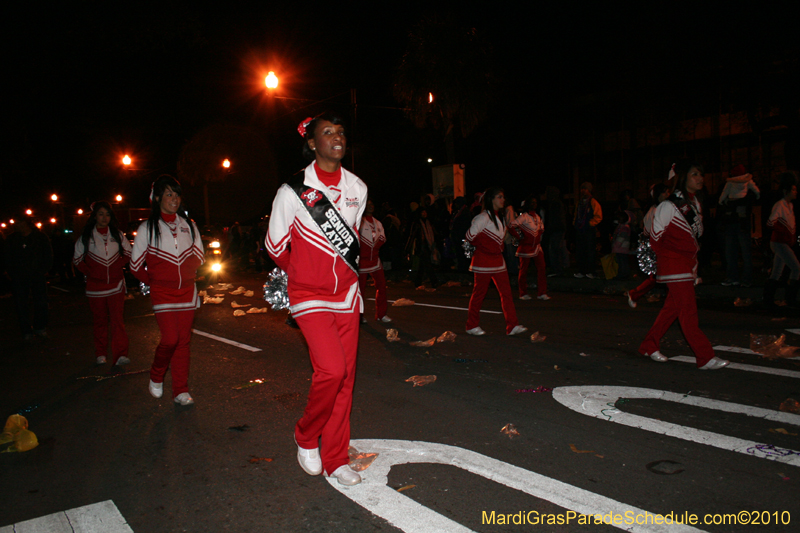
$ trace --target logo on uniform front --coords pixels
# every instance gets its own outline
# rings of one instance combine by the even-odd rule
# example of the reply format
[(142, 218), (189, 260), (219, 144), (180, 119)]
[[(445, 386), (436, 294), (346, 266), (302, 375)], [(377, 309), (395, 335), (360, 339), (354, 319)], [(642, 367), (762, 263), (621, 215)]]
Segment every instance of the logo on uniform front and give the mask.
[(345, 198), (346, 202), (345, 203), (346, 207), (358, 207), (359, 203), (359, 199), (357, 198)]
[(317, 201), (321, 200), (321, 195), (317, 191), (313, 189), (309, 189), (303, 193), (300, 197), (304, 200), (309, 207), (314, 207)]

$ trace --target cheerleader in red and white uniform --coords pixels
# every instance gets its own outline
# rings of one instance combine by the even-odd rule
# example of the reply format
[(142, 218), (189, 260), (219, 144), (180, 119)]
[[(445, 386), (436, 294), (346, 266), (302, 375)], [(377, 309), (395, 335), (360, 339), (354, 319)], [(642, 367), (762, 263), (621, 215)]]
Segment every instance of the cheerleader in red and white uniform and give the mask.
[(657, 260), (656, 282), (667, 283), (668, 294), (661, 312), (639, 348), (639, 352), (657, 362), (665, 362), (669, 359), (659, 352), (660, 340), (674, 321), (678, 318), (684, 336), (695, 354), (697, 367), (701, 369), (717, 369), (728, 365), (729, 361), (716, 357), (710, 342), (699, 328), (694, 286), (697, 278), (697, 253), (699, 249), (698, 238), (702, 235), (703, 229), (700, 203), (694, 196), (703, 186), (702, 166), (686, 161), (675, 164), (676, 186), (672, 195), (658, 206), (654, 216), (650, 238)]
[[(362, 296), (366, 293), (366, 284), (368, 275), (372, 276), (376, 287), (376, 320), (386, 323), (392, 322), (391, 318), (386, 315), (387, 309), (386, 283), (383, 266), (379, 256), (379, 250), (386, 241), (385, 231), (381, 222), (373, 216), (374, 210), (374, 203), (368, 199), (364, 216), (361, 221), (360, 232), (360, 242), (359, 283)], [(367, 321), (363, 318), (362, 323)]]
[(105, 364), (108, 350), (108, 332), (110, 323), (112, 334), (112, 363), (121, 366), (130, 363), (128, 356), (129, 340), (124, 326), (123, 313), (126, 290), (123, 269), (131, 258), (131, 245), (118, 228), (118, 223), (109, 203), (100, 200), (91, 205), (91, 212), (80, 239), (75, 243), (73, 263), (76, 269), (86, 275), (86, 291), (93, 317), (95, 354), (97, 364)]
[[(667, 199), (670, 194), (670, 189), (662, 183), (658, 183), (653, 186), (650, 191), (651, 197), (655, 202), (644, 216), (642, 233), (643, 237), (649, 240), (652, 229), (653, 222), (658, 205)], [(650, 274), (647, 279), (634, 289), (630, 291), (626, 291), (625, 295), (631, 308), (636, 308), (638, 300), (652, 289), (656, 284), (655, 274)]]
[[(298, 448), (298, 461), (305, 472), (313, 476), (324, 472), (346, 486), (361, 482), (360, 475), (349, 467), (350, 417), (357, 356), (360, 314), (364, 308), (359, 288), (358, 261), (358, 228), (367, 202), (367, 188), (364, 182), (340, 166), (346, 151), (346, 133), (342, 119), (333, 113), (327, 112), (301, 123), (298, 129), (305, 139), (303, 153), (312, 163), (306, 167), (301, 183), (285, 184), (279, 189), (273, 203), (266, 243), (267, 250), (277, 265), (287, 273), (290, 310), (306, 339), (314, 372), (304, 416), (296, 423), (294, 435)], [(320, 223), (311, 217), (322, 195), (327, 215), (331, 215), (330, 224)]]
[(469, 304), (468, 318), (465, 331), (471, 335), (484, 335), (485, 331), (479, 327), (479, 313), (490, 283), (492, 280), (500, 293), (501, 303), (506, 322), (507, 335), (514, 335), (526, 332), (526, 327), (519, 325), (513, 301), (506, 265), (503, 256), (503, 244), (506, 228), (502, 213), (505, 203), (504, 190), (495, 186), (485, 192), (482, 199), (482, 212), (474, 218), (465, 240), (475, 246), (470, 268), (474, 275), (474, 284), (473, 291)]
[(139, 226), (134, 242), (131, 263), (131, 272), (141, 281), (150, 287), (150, 295), (161, 336), (151, 368), (149, 390), (154, 397), (159, 398), (163, 395), (163, 382), (168, 368), (172, 374), (172, 394), (175, 402), (185, 406), (195, 403), (188, 391), (188, 380), (190, 361), (189, 347), (195, 310), (200, 306), (195, 280), (196, 270), (205, 261), (200, 232), (181, 203), (182, 189), (179, 182), (169, 175), (162, 175), (153, 185), (151, 192), (151, 216)]
[(785, 267), (789, 269), (789, 282), (786, 288), (786, 305), (797, 306), (797, 296), (800, 285), (800, 264), (792, 248), (795, 244), (796, 232), (796, 222), (792, 203), (797, 199), (797, 184), (795, 175), (789, 171), (780, 175), (780, 190), (783, 196), (773, 207), (767, 223), (772, 229), (770, 247), (774, 254), (773, 265), (770, 277), (765, 283), (764, 294), (764, 305), (768, 308), (775, 308), (774, 298), (776, 290)]
[(548, 300), (552, 299), (547, 295), (547, 280), (545, 263), (541, 245), (541, 240), (544, 229), (543, 223), (536, 211), (537, 203), (535, 196), (530, 196), (522, 203), (526, 211), (509, 223), (509, 229), (517, 232), (520, 236), (520, 242), (516, 254), (520, 261), (518, 284), (520, 300), (530, 300), (531, 298), (527, 291), (527, 276), (530, 263), (533, 258), (537, 271), (538, 300)]

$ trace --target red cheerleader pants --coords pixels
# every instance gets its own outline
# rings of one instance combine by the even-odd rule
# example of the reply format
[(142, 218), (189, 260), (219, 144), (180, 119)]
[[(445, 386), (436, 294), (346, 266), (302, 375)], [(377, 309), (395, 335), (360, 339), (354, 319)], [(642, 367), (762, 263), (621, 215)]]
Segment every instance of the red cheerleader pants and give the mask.
[(518, 283), (519, 293), (520, 296), (527, 295), (527, 278), (528, 270), (531, 260), (534, 260), (537, 271), (537, 275), (538, 297), (547, 293), (546, 271), (544, 255), (541, 251), (540, 253), (532, 258), (526, 257), (519, 257), (520, 263)]
[(123, 315), (125, 294), (121, 292), (107, 297), (88, 297), (93, 317), (95, 353), (96, 357), (107, 357), (109, 326), (110, 325), (112, 341), (112, 363), (116, 364), (120, 357), (128, 355), (129, 341), (124, 325)]
[(376, 319), (379, 320), (385, 316), (387, 312), (387, 303), (386, 284), (384, 271), (382, 268), (376, 271), (368, 273), (361, 273), (359, 276), (359, 284), (362, 297), (366, 294), (366, 288), (367, 276), (371, 275), (375, 281), (376, 291)]
[(688, 343), (695, 354), (698, 368), (704, 365), (715, 356), (711, 343), (699, 328), (694, 286), (693, 281), (667, 283), (668, 292), (664, 305), (655, 322), (645, 338), (639, 349), (640, 354), (648, 355), (659, 350), (660, 340), (674, 321), (678, 319), (683, 333)]
[(655, 276), (651, 274), (650, 276), (637, 287), (629, 292), (631, 299), (635, 302), (637, 301), (654, 287), (656, 284)]
[(336, 313), (328, 312), (314, 312), (295, 317), (298, 324), (306, 339), (313, 368), (312, 382), (304, 415), (295, 426), (295, 439), (301, 448), (312, 449), (319, 446), (323, 469), (329, 474), (349, 462), (348, 451), (350, 440), (350, 416), (358, 346), (359, 312)]
[(172, 376), (172, 390), (173, 398), (180, 394), (188, 391), (188, 379), (190, 363), (190, 348), (191, 332), (195, 311), (191, 310), (157, 312), (155, 316), (161, 333), (161, 338), (156, 350), (150, 373), (150, 380), (156, 383), (163, 383), (166, 372), (170, 369)]
[(505, 317), (507, 333), (510, 333), (513, 328), (518, 325), (518, 321), (514, 305), (507, 271), (495, 273), (474, 273), (474, 286), (472, 295), (469, 304), (468, 317), (466, 329), (469, 330), (479, 326), (479, 315), (481, 307), (487, 293), (490, 282), (493, 281), (500, 295), (502, 309)]

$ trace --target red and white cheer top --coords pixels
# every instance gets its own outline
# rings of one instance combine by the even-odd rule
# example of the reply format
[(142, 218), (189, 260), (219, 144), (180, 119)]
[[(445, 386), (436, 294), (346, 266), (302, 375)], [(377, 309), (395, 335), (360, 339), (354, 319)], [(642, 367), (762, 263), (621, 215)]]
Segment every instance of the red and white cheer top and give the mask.
[[(193, 221), (189, 221), (177, 215), (162, 214), (158, 221), (161, 237), (156, 245), (155, 234), (151, 241), (146, 220), (139, 226), (134, 242), (131, 260), (131, 272), (137, 279), (150, 286), (154, 312), (195, 310), (200, 304), (195, 283), (196, 270), (204, 261), (203, 246), (199, 230)], [(194, 240), (190, 227), (190, 223), (194, 228)]]
[[(314, 312), (333, 312), (338, 313), (363, 312), (363, 304), (359, 289), (358, 276), (345, 262), (329, 242), (293, 189), (286, 183), (279, 188), (274, 201), (265, 243), (269, 254), (278, 266), (288, 274), (288, 292), (291, 313), (295, 317)], [(365, 209), (367, 198), (367, 186), (356, 176), (343, 168), (338, 183), (330, 187), (326, 186), (317, 175), (314, 162), (305, 169), (303, 184), (322, 192), (339, 211), (346, 222), (358, 234), (358, 227)]]
[(384, 228), (381, 222), (372, 216), (363, 216), (360, 228), (360, 250), (359, 273), (361, 274), (374, 272), (383, 269), (379, 256), (379, 250), (386, 241)]
[(490, 218), (488, 212), (483, 211), (472, 220), (471, 226), (465, 235), (466, 240), (476, 247), (471, 261), (470, 270), (475, 273), (496, 273), (506, 271), (506, 265), (503, 256), (503, 241), (506, 230), (502, 215), (496, 215), (497, 225)]
[(543, 222), (537, 213), (532, 212), (522, 214), (509, 224), (509, 227), (518, 228), (522, 233), (516, 255), (518, 257), (530, 258), (538, 256), (542, 250), (541, 245), (541, 240), (544, 229)]
[(102, 231), (95, 227), (88, 242), (88, 250), (85, 250), (82, 238), (78, 239), (74, 247), (73, 264), (76, 269), (86, 275), (86, 296), (100, 298), (122, 293), (125, 293), (125, 288), (123, 268), (131, 258), (131, 247), (124, 235), (117, 232), (122, 248), (112, 236), (110, 228), (106, 228)]
[(767, 223), (772, 229), (771, 242), (782, 243), (790, 246), (794, 244), (796, 229), (796, 223), (792, 203), (782, 199), (774, 205)]
[[(692, 196), (688, 202), (684, 202), (681, 209), (670, 199), (659, 204), (655, 211), (650, 237), (651, 246), (656, 255), (657, 261), (656, 281), (663, 283), (695, 281), (697, 273), (697, 253), (699, 249), (698, 239), (702, 234), (703, 230), (701, 208), (697, 199)], [(687, 215), (693, 219), (691, 227), (687, 219)]]

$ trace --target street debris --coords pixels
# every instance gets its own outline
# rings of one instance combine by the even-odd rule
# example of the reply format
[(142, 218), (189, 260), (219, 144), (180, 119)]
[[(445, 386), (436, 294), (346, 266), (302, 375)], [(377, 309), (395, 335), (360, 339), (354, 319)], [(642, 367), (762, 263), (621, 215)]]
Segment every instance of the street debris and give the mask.
[(203, 297), (203, 304), (220, 304), (224, 301), (224, 297), (220, 296), (221, 297), (212, 297), (207, 295)]
[(252, 298), (253, 296), (254, 298), (254, 291), (252, 290), (248, 290), (243, 293), (243, 296)]
[(416, 485), (414, 484), (410, 484), (397, 489), (397, 492), (401, 492), (416, 487)]
[(798, 348), (792, 346), (784, 345), (786, 335), (784, 333), (779, 336), (771, 335), (758, 335), (750, 333), (750, 350), (761, 354), (768, 359), (783, 358), (791, 358), (796, 357)]
[(546, 338), (546, 336), (540, 334), (538, 330), (531, 335), (530, 339), (532, 343), (543, 342)]
[(572, 444), (570, 444), (570, 449), (575, 453), (580, 453), (578, 454), (587, 453), (595, 453), (595, 451), (593, 450), (581, 450), (577, 449), (576, 445)]
[(249, 307), (252, 305), (250, 304), (238, 304), (235, 300), (231, 302), (231, 307), (235, 309), (238, 308)]
[(246, 312), (240, 309), (236, 309), (233, 313), (233, 316), (237, 317), (246, 315)]
[(557, 365), (554, 365), (554, 370), (559, 371), (562, 369)]
[(416, 288), (417, 291), (434, 292), (437, 290), (434, 288), (430, 288), (426, 287), (423, 285), (420, 286)]
[(661, 460), (648, 463), (646, 466), (647, 470), (655, 474), (662, 475), (672, 475), (681, 473), (685, 470), (682, 464), (671, 460)]
[(660, 296), (656, 294), (651, 294), (646, 297), (647, 302), (652, 303), (659, 302), (660, 300)]
[(397, 342), (400, 340), (398, 330), (394, 329), (388, 329), (387, 332), (387, 337), (386, 337), (389, 342)]
[(427, 385), (432, 383), (436, 381), (437, 377), (434, 375), (421, 376), (415, 375), (404, 381), (408, 382), (412, 382), (415, 387)]
[(250, 428), (247, 424), (243, 424), (245, 425), (233, 426), (228, 427), (228, 430), (243, 432)]
[(234, 285), (220, 282), (217, 290), (223, 291), (227, 290), (235, 288), (234, 287)]
[(800, 452), (788, 449), (779, 448), (773, 445), (767, 444), (761, 444), (747, 448), (747, 452), (754, 455), (759, 452), (768, 457), (772, 456), (779, 457), (784, 457), (794, 455), (800, 456)]
[(472, 359), (458, 358), (453, 360), (455, 361), (453, 362), (460, 363), (487, 363), (490, 361), (483, 359)]
[(260, 308), (252, 307), (245, 312), (248, 314), (253, 314), (266, 313), (268, 312), (268, 308)]
[(589, 355), (589, 354), (582, 352), (580, 352), (579, 355), (583, 357), (588, 357)]
[(415, 305), (415, 302), (412, 300), (404, 298), (399, 298), (401, 299), (395, 300), (392, 304), (392, 306), (410, 306)]
[(455, 280), (451, 280), (442, 285), (445, 287), (459, 287), (461, 286), (461, 282)]
[(250, 380), (248, 383), (241, 385), (233, 387), (234, 390), (241, 390), (249, 388), (265, 383), (265, 379), (264, 378), (260, 378), (258, 379)]
[(445, 342), (455, 342), (455, 340), (457, 336), (456, 334), (450, 331), (446, 331), (442, 334), (437, 338), (436, 337), (436, 342), (440, 343)]
[(429, 347), (434, 345), (436, 341), (436, 337), (431, 338), (425, 341), (415, 341), (409, 342), (409, 345), (417, 347)]
[(103, 375), (99, 375), (83, 376), (75, 378), (77, 379), (94, 379), (97, 381), (102, 381), (108, 379), (120, 377), (128, 375), (140, 374), (145, 373), (150, 373), (150, 368), (141, 370), (128, 372)]
[(28, 451), (38, 446), (38, 441), (36, 435), (28, 429), (28, 422), (26, 418), (19, 414), (14, 414), (9, 416), (5, 424), (3, 432), (0, 435), (0, 446), (4, 447), (1, 453), (23, 452)]
[(198, 297), (203, 297), (204, 299), (207, 295), (207, 291), (205, 290), (200, 290), (202, 291), (198, 291)]
[(786, 429), (782, 428), (777, 428), (773, 429), (771, 428), (770, 427), (769, 432), (782, 434), (785, 435), (797, 436), (799, 434), (788, 432)]
[(518, 431), (514, 425), (509, 423), (504, 426), (500, 431), (505, 434), (509, 436), (509, 438), (513, 439), (515, 437), (520, 435)]
[(515, 392), (518, 393), (542, 393), (551, 392), (553, 388), (550, 388), (542, 386), (539, 386), (533, 389), (516, 389)]
[(748, 298), (742, 298), (738, 297), (733, 302), (734, 306), (740, 307), (744, 307), (752, 305), (753, 303), (752, 299)]
[(272, 462), (274, 458), (258, 457), (253, 455), (249, 456), (251, 457), (248, 462), (254, 464), (255, 464), (259, 462)]
[(360, 472), (366, 469), (372, 464), (379, 454), (377, 453), (373, 453), (359, 452), (355, 447), (351, 446), (348, 449), (349, 465), (351, 469), (357, 472)]
[(246, 287), (242, 286), (240, 286), (235, 290), (229, 293), (229, 294), (234, 295), (238, 295), (243, 294), (247, 291)]
[(790, 397), (780, 404), (779, 410), (783, 412), (787, 412), (791, 413), (800, 414), (800, 403)]

